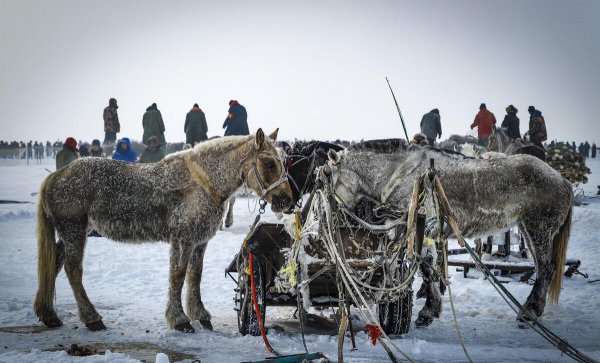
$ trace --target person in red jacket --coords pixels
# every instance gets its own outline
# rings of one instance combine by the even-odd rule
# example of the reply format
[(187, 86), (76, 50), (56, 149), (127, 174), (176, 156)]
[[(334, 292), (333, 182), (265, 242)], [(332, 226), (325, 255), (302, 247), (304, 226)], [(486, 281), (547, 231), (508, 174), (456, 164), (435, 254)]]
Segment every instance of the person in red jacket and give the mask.
[(471, 126), (471, 129), (478, 126), (478, 141), (480, 146), (488, 147), (489, 142), (489, 137), (492, 135), (494, 126), (496, 124), (496, 120), (494, 114), (487, 110), (486, 104), (483, 102), (480, 106), (480, 110), (476, 116), (474, 122)]

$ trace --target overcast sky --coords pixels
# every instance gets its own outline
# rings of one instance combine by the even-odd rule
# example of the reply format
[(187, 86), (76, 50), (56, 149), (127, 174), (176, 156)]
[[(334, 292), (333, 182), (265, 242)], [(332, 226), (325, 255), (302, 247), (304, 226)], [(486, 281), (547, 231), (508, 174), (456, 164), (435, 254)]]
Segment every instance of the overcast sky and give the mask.
[(384, 77), (389, 76), (411, 135), (418, 131), (422, 115), (435, 107), (440, 110), (444, 139), (453, 134), (466, 134), (482, 101), (501, 123), (507, 105), (514, 104), (519, 110), (522, 134), (528, 129), (527, 105), (535, 105), (545, 115), (549, 139), (587, 140), (600, 142), (600, 122), (597, 109), (600, 93), (600, 1), (244, 1), (237, 2), (59, 1), (0, 0), (0, 140), (57, 140), (72, 136), (80, 140), (104, 139), (102, 113), (110, 97), (118, 99), (121, 136), (141, 140), (143, 112), (156, 101), (165, 121), (167, 142), (184, 141), (183, 125), (186, 114), (195, 102), (206, 112), (210, 135), (221, 135), (229, 99), (236, 99), (248, 109), (250, 130), (280, 128), (281, 139), (360, 139), (403, 137), (402, 127)]

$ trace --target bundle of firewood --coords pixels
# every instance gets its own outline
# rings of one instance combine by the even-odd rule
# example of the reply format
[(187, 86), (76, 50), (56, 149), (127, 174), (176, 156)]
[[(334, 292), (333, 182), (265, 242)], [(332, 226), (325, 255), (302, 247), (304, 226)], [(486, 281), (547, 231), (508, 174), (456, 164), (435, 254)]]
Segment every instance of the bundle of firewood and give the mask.
[(572, 183), (587, 183), (588, 181), (587, 174), (591, 174), (591, 170), (585, 165), (585, 157), (573, 152), (571, 148), (563, 144), (559, 144), (553, 148), (546, 149), (546, 162)]

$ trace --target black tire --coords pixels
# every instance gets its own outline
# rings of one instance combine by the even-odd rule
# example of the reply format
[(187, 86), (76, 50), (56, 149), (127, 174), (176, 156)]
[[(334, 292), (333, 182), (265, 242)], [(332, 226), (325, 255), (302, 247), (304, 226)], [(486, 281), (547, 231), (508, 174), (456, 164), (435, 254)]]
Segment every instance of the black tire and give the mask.
[(400, 294), (397, 300), (388, 304), (386, 303), (378, 305), (379, 309), (379, 314), (380, 324), (385, 333), (389, 335), (398, 335), (408, 333), (410, 329), (413, 303), (413, 293), (412, 289), (408, 289)]
[[(249, 334), (253, 336), (261, 336), (260, 327), (258, 322), (258, 318), (255, 312), (253, 303), (250, 277), (242, 270), (240, 278), (238, 316), (238, 324), (239, 332), (243, 335)], [(266, 294), (265, 267), (256, 256), (253, 262), (254, 278), (256, 289), (256, 293), (263, 326), (264, 326), (266, 311)], [(249, 260), (246, 260), (244, 266), (247, 266)]]

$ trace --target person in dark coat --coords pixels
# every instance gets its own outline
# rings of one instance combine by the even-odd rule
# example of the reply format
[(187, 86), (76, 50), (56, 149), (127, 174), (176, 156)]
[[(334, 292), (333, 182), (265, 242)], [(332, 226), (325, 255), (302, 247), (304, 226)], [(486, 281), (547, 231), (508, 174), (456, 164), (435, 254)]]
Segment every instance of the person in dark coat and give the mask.
[(77, 146), (77, 142), (73, 137), (68, 137), (65, 141), (63, 145), (61, 150), (56, 154), (56, 169), (58, 170), (62, 168), (75, 160), (79, 158)]
[(515, 115), (519, 112), (513, 105), (509, 105), (506, 109), (506, 114), (504, 119), (501, 125), (502, 128), (505, 128), (508, 136), (513, 139), (521, 139), (520, 130), (520, 119)]
[(164, 134), (165, 128), (161, 113), (157, 108), (156, 102), (147, 108), (143, 116), (143, 134), (142, 143), (148, 145), (148, 139), (152, 136), (157, 136), (161, 145), (165, 145), (166, 143)]
[(160, 148), (160, 144), (159, 139), (155, 136), (151, 136), (148, 140), (148, 145), (146, 149), (142, 153), (139, 160), (140, 163), (152, 163), (157, 162), (163, 159), (166, 155), (164, 151)]
[(441, 123), (441, 119), (438, 108), (435, 108), (428, 113), (423, 116), (420, 124), (421, 132), (425, 135), (430, 146), (434, 146), (436, 137), (441, 138), (442, 134)]
[(585, 156), (585, 147), (583, 142), (581, 142), (578, 148), (578, 154), (581, 156)]
[(249, 130), (247, 122), (247, 113), (245, 107), (239, 104), (237, 100), (229, 100), (229, 106), (228, 115), (223, 125), (226, 130), (225, 131), (224, 136), (243, 135), (249, 135)]
[(590, 151), (591, 145), (586, 141), (584, 145), (585, 147), (585, 154), (586, 158), (589, 158), (590, 156)]
[(489, 111), (488, 111), (485, 103), (481, 103), (480, 110), (476, 116), (472, 125), (471, 124), (471, 129), (478, 127), (478, 142), (480, 146), (488, 147), (489, 142), (489, 138), (493, 132), (493, 128), (496, 123), (495, 115)]
[[(573, 141), (571, 147), (573, 153), (577, 154), (577, 147), (575, 141)], [(568, 145), (568, 142), (567, 143)]]
[(528, 111), (530, 115), (529, 130), (525, 133), (529, 136), (531, 143), (543, 149), (544, 149), (543, 142), (547, 140), (547, 134), (544, 117), (542, 115), (541, 111), (537, 110), (534, 106), (529, 106)]
[(199, 108), (198, 104), (194, 104), (191, 110), (187, 113), (185, 122), (184, 127), (184, 131), (186, 135), (186, 144), (193, 146), (197, 143), (207, 140), (207, 125), (205, 115), (203, 111)]
[(112, 154), (112, 159), (130, 162), (137, 162), (137, 155), (135, 151), (131, 147), (131, 143), (129, 139), (125, 137), (119, 140), (115, 151), (113, 155)]
[(90, 149), (90, 144), (86, 142), (87, 143), (83, 143), (79, 148), (79, 153), (80, 157), (87, 157), (91, 156)]
[(103, 114), (105, 135), (104, 144), (113, 144), (116, 139), (116, 134), (120, 132), (120, 125), (118, 117), (117, 108), (118, 110), (117, 101), (115, 98), (109, 98), (109, 105), (104, 110)]
[(591, 148), (591, 157), (594, 158), (596, 157), (597, 150), (597, 146), (596, 146), (595, 142), (593, 142)]
[(102, 157), (103, 155), (103, 150), (101, 146), (100, 140), (96, 139), (95, 138), (92, 142), (92, 144), (90, 150), (90, 156), (95, 157)]

